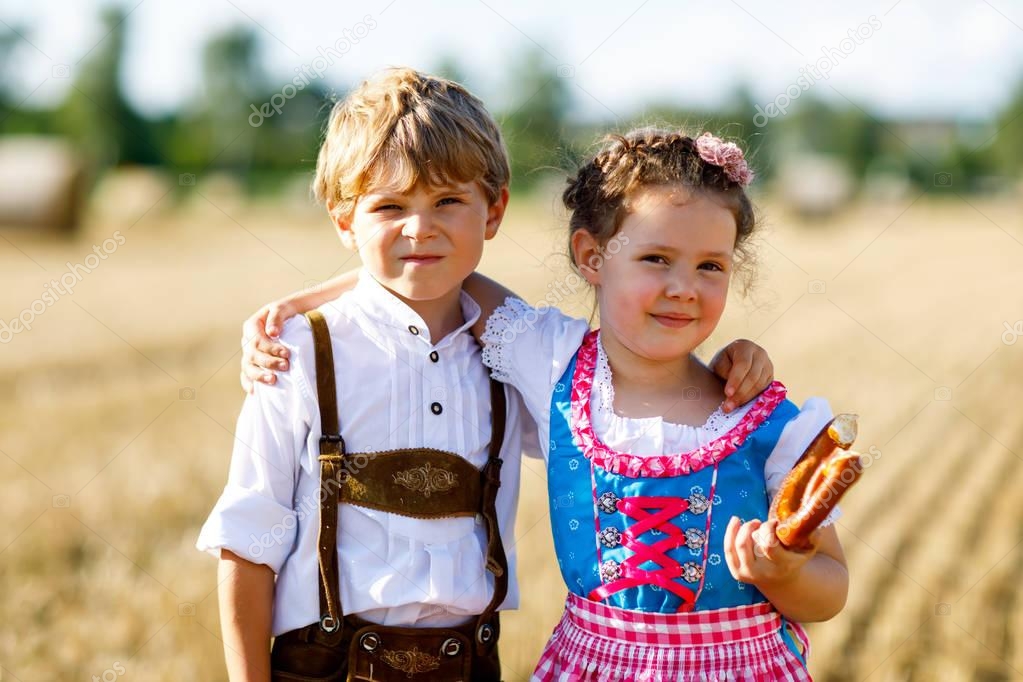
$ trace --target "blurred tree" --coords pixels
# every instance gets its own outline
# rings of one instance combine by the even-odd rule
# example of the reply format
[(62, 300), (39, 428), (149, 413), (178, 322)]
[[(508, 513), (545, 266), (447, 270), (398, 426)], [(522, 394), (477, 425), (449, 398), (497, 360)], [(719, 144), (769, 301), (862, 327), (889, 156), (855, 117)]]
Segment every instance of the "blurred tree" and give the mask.
[(996, 119), (997, 135), (992, 146), (992, 153), (1002, 171), (1017, 177), (1023, 168), (1023, 78), (1020, 78), (1015, 88), (1013, 96), (1005, 108)]
[(447, 53), (441, 56), (432, 70), (432, 73), (460, 84), (473, 91), (473, 89), (468, 80), (467, 75), (461, 66), (457, 58), (451, 54)]
[(532, 186), (544, 176), (543, 170), (563, 170), (570, 152), (567, 116), (571, 101), (568, 83), (573, 74), (564, 72), (559, 75), (558, 69), (551, 66), (543, 52), (532, 48), (511, 70), (509, 90), (512, 94), (510, 107), (498, 117), (510, 152), (514, 184), (519, 188)]
[[(336, 97), (318, 81), (314, 81), (298, 92), (282, 109), (282, 113), (268, 118), (253, 133), (246, 133), (253, 140), (253, 171), (248, 178), (250, 188), (261, 191), (272, 191), (298, 174), (307, 174), (311, 180), (314, 170), (323, 129)], [(271, 95), (266, 95), (259, 101), (267, 101)]]
[(858, 108), (846, 108), (837, 119), (840, 133), (837, 137), (834, 152), (845, 157), (851, 171), (856, 178), (863, 179), (872, 160), (880, 156), (880, 143), (885, 131), (881, 121)]
[(787, 113), (772, 119), (768, 125), (776, 127), (784, 132), (786, 137), (791, 137), (799, 141), (797, 145), (800, 151), (828, 154), (836, 153), (838, 147), (842, 146), (836, 138), (839, 134), (837, 130), (839, 111), (828, 103), (811, 95), (807, 94), (793, 104)]
[(122, 9), (108, 8), (102, 12), (102, 21), (106, 36), (80, 65), (72, 67), (70, 75), (73, 79), (69, 94), (56, 113), (58, 131), (68, 134), (91, 160), (103, 167), (123, 163), (158, 163), (161, 158), (148, 123), (126, 102), (121, 90), (126, 24), (126, 16)]
[(16, 82), (14, 70), (15, 64), (15, 56), (19, 48), (25, 48), (22, 37), (28, 32), (24, 26), (6, 26), (7, 30), (0, 32), (0, 134), (11, 134), (16, 133), (39, 134), (52, 132), (54, 125), (52, 111), (27, 108), (24, 100), (26, 93), (17, 93), (12, 85)]
[[(885, 118), (842, 100), (826, 103), (807, 91), (790, 108), (759, 129), (755, 124), (756, 103), (748, 86), (737, 87), (720, 108), (699, 110), (672, 102), (653, 103), (630, 121), (572, 123), (570, 118), (575, 92), (572, 67), (557, 67), (541, 49), (532, 49), (513, 59), (506, 87), (508, 105), (497, 116), (510, 149), (515, 186), (529, 188), (551, 171), (565, 170), (608, 130), (623, 131), (638, 125), (684, 126), (698, 133), (704, 129), (742, 142), (760, 178), (770, 177), (788, 154), (810, 152), (838, 158), (859, 182), (871, 174), (907, 178), (921, 187), (935, 190), (935, 172), (952, 171), (956, 190), (975, 191), (1011, 184), (1023, 171), (1023, 78), (1004, 109), (987, 121), (963, 124), (941, 119), (910, 120)], [(102, 11), (104, 38), (69, 74), (73, 79), (65, 101), (54, 110), (34, 110), (20, 104), (28, 92), (15, 91), (18, 81), (11, 74), (26, 29), (8, 26), (0, 35), (0, 133), (66, 134), (99, 166), (133, 163), (170, 165), (176, 173), (195, 172), (210, 167), (243, 175), (251, 188), (275, 188), (299, 172), (312, 172), (329, 105), (336, 100), (321, 79), (269, 81), (260, 64), (261, 42), (253, 31), (237, 27), (210, 40), (202, 55), (203, 85), (200, 98), (157, 120), (139, 116), (122, 92), (124, 49), (128, 24), (124, 10), (111, 8)], [(464, 84), (468, 75), (450, 53), (439, 58), (433, 71)], [(268, 105), (271, 115), (252, 115)], [(985, 125), (998, 135), (990, 140)]]
[(202, 168), (212, 163), (215, 167), (241, 173), (247, 171), (252, 164), (255, 144), (253, 126), (248, 122), (254, 105), (257, 109), (269, 99), (265, 76), (258, 62), (258, 42), (253, 30), (237, 27), (215, 37), (204, 48), (202, 64), (203, 74), (203, 95), (189, 127), (192, 143), (185, 148), (193, 161), (199, 161)]
[[(855, 105), (847, 106), (829, 103), (811, 95), (806, 95), (795, 103), (787, 115), (772, 120), (768, 125), (777, 127), (783, 132), (783, 137), (797, 140), (796, 149), (826, 155), (843, 160), (849, 170), (858, 181), (863, 179), (872, 161), (880, 156), (882, 139), (885, 134), (885, 124)], [(897, 156), (906, 154), (903, 148)]]
[(979, 150), (975, 152), (962, 145), (957, 145), (948, 158), (940, 167), (954, 169), (950, 172), (952, 185), (959, 191), (976, 192), (984, 189), (984, 182), (994, 177), (998, 172), (997, 160), (987, 151)]
[(15, 28), (11, 27), (0, 33), (0, 107), (2, 107), (3, 115), (8, 114), (7, 109), (11, 94), (9, 91), (9, 84), (11, 80), (11, 58), (18, 36)]
[(203, 52), (203, 98), (175, 130), (175, 143), (167, 152), (179, 168), (194, 170), (209, 167), (227, 171), (244, 178), (251, 190), (266, 191), (280, 187), (289, 177), (300, 172), (311, 172), (314, 167), (322, 128), (334, 99), (321, 80), (311, 79), (297, 67), (295, 75), (273, 82), (259, 65), (260, 42), (251, 30), (235, 29), (213, 38)]
[(748, 159), (761, 181), (771, 176), (773, 166), (769, 162), (773, 137), (754, 124), (757, 103), (749, 84), (742, 84), (735, 89), (727, 99), (723, 109), (711, 115), (711, 123), (706, 129), (728, 139), (736, 140), (742, 146)]

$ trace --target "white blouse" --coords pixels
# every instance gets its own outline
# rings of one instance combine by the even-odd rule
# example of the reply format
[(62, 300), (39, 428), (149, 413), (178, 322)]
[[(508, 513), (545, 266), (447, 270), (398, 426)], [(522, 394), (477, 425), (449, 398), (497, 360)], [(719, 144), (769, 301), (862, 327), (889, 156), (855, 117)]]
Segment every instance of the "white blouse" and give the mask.
[[(488, 319), (484, 336), (483, 363), (492, 369), (492, 376), (519, 389), (527, 408), (537, 422), (541, 451), (546, 459), (549, 450), (551, 402), (555, 386), (566, 370), (590, 328), (586, 321), (568, 317), (555, 308), (533, 308), (520, 299), (509, 298)], [(753, 400), (726, 415), (719, 406), (700, 427), (667, 422), (661, 417), (628, 418), (617, 415), (613, 409), (614, 393), (611, 369), (602, 345), (598, 343), (598, 358), (590, 401), (594, 431), (603, 443), (615, 450), (641, 455), (656, 455), (695, 450), (719, 438), (737, 425), (753, 405)], [(812, 396), (805, 401), (797, 416), (787, 423), (764, 466), (769, 499), (775, 496), (784, 478), (810, 443), (833, 416), (827, 399)], [(822, 525), (830, 525), (840, 518), (841, 512), (837, 506)]]
[[(480, 468), (486, 463), (491, 435), (490, 386), (478, 345), (468, 330), (481, 314), (478, 305), (463, 292), (460, 303), (466, 324), (435, 343), (421, 317), (363, 271), (355, 289), (321, 308), (332, 336), (341, 430), (350, 454), (422, 446), (455, 452)], [(319, 619), (317, 552), (320, 418), (316, 399), (314, 349), (311, 328), (303, 315), (286, 322), (280, 341), (290, 350), (291, 370), (279, 374), (276, 385), (257, 384), (254, 394), (247, 397), (239, 417), (227, 485), (198, 536), (197, 547), (218, 557), (224, 548), (249, 561), (267, 565), (277, 574), (273, 612), (273, 635), (310, 625)], [(493, 593), (493, 576), (485, 570), (486, 528), (475, 518), (423, 520), (346, 504), (340, 506), (338, 547), (343, 610), (382, 624), (405, 626), (448, 626), (462, 623), (485, 609)], [(508, 391), (508, 422), (501, 456), (505, 462), (496, 506), (509, 566), (509, 591), (502, 608), (516, 608), (519, 600), (514, 527), (522, 449), (536, 453), (535, 428), (516, 391)]]

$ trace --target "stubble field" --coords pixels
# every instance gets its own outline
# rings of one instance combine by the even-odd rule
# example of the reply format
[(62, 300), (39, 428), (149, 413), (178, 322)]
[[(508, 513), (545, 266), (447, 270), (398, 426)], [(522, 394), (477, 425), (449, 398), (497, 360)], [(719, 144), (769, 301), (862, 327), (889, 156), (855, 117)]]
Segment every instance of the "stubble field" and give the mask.
[[(36, 304), (33, 324), (0, 347), (0, 680), (225, 680), (213, 559), (193, 549), (196, 534), (226, 480), (234, 423), (243, 398), (238, 382), (240, 321), (261, 303), (357, 264), (317, 211), (203, 193), (200, 187), (182, 204), (126, 200), (115, 210), (95, 211), (84, 233), (71, 242), (8, 232), (0, 242), (0, 319), (8, 323), (41, 298), (48, 284), (100, 247), (102, 258), (65, 297)], [(751, 299), (732, 298), (722, 323), (701, 353), (704, 360), (733, 337), (754, 338), (768, 350), (794, 401), (825, 395), (834, 410), (861, 414), (860, 450), (874, 449), (874, 462), (846, 503), (840, 529), (852, 576), (849, 604), (833, 621), (810, 626), (816, 680), (1002, 680), (1023, 678), (1023, 555), (1023, 421), (1018, 416), (1023, 399), (1023, 275), (1023, 220), (1016, 204), (949, 197), (855, 206), (836, 218), (803, 223), (767, 202), (759, 282)], [(523, 608), (505, 616), (502, 649), (506, 680), (525, 680), (558, 617), (564, 594), (552, 551), (541, 464), (526, 461), (517, 526)], [(481, 269), (535, 302), (568, 273), (561, 255), (563, 230), (549, 200), (514, 203), (500, 235), (488, 246)], [(589, 302), (584, 291), (567, 302), (568, 311), (588, 316)]]

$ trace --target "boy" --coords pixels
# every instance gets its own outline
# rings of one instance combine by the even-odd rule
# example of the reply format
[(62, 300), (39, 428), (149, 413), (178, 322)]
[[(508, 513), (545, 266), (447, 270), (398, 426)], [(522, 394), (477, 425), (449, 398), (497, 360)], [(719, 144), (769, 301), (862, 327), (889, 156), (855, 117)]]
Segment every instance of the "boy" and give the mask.
[(334, 108), (319, 156), (315, 186), (345, 246), (359, 251), (364, 266), (354, 289), (310, 317), (288, 320), (279, 338), (293, 366), (273, 386), (257, 386), (240, 413), (228, 485), (202, 530), (197, 546), (220, 557), (220, 608), (231, 680), (274, 679), (499, 680), (497, 609), (518, 606), (513, 529), (524, 435), (533, 429), (517, 395), (492, 384), (469, 329), (479, 318), (479, 307), (460, 288), (481, 258), (483, 243), (496, 235), (508, 202), (508, 160), (498, 128), (480, 101), (455, 83), (398, 68), (362, 85)]

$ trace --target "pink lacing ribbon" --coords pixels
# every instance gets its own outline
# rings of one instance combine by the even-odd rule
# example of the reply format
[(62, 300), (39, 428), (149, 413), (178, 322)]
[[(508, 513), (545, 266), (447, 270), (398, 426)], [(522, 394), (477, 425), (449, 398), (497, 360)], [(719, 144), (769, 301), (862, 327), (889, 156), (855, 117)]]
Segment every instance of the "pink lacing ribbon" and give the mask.
[[(600, 601), (622, 590), (649, 584), (658, 586), (675, 594), (683, 600), (682, 610), (690, 610), (696, 601), (696, 593), (675, 580), (683, 576), (684, 567), (665, 553), (687, 543), (685, 533), (669, 521), (685, 512), (689, 505), (687, 499), (671, 497), (647, 497), (638, 496), (621, 499), (618, 503), (618, 510), (637, 521), (621, 534), (621, 544), (634, 553), (618, 565), (621, 577), (612, 580), (591, 591), (589, 599)], [(664, 532), (668, 537), (648, 545), (638, 539), (643, 533), (654, 529)], [(661, 567), (654, 570), (645, 570), (638, 567), (649, 561)], [(648, 509), (656, 509), (653, 514)]]

